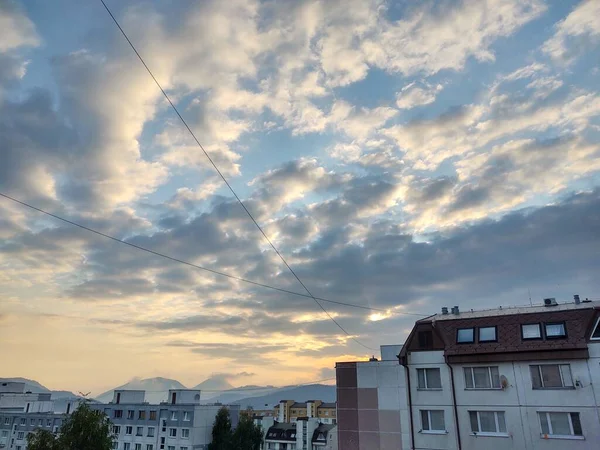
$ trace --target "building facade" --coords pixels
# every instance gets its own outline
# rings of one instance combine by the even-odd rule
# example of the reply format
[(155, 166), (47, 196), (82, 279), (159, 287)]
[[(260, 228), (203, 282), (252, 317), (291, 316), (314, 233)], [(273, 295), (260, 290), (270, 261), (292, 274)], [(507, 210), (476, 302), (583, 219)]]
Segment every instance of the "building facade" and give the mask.
[(263, 428), (263, 449), (268, 450), (338, 450), (338, 439), (337, 426), (333, 424), (325, 424), (316, 418), (308, 418), (304, 417), (292, 422), (278, 422), (272, 417), (258, 417), (253, 420)]
[[(381, 378), (374, 379), (372, 373), (387, 365), (385, 361), (337, 364), (339, 448), (343, 450), (408, 449), (490, 450), (511, 448), (520, 449), (600, 449), (600, 304), (592, 302), (580, 302), (577, 297), (574, 303), (560, 305), (551, 299), (543, 306), (462, 312), (456, 307), (417, 322), (398, 355), (399, 366), (397, 392), (400, 423), (397, 428), (402, 436), (402, 440), (384, 440), (381, 399), (380, 390), (387, 387)], [(374, 391), (379, 393), (375, 404)]]
[[(115, 450), (206, 450), (212, 439), (212, 427), (221, 404), (200, 405), (200, 390), (169, 390), (168, 402), (153, 404), (145, 402), (145, 392), (133, 390), (115, 390), (112, 402), (107, 404), (97, 403), (90, 403), (91, 408), (105, 413), (112, 423)], [(13, 450), (26, 450), (26, 439), (28, 434), (38, 429), (44, 429), (57, 433), (64, 420), (78, 407), (78, 400), (50, 400), (50, 394), (32, 394), (24, 392), (24, 386), (0, 387), (0, 449)], [(239, 420), (240, 409), (239, 405), (227, 405), (231, 416), (232, 426), (236, 426)]]

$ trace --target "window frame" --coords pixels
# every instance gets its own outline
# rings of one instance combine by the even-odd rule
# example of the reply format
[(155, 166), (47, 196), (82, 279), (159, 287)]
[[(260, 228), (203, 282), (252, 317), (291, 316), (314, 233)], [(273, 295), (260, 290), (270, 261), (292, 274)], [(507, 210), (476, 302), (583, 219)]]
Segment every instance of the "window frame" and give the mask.
[(183, 416), (182, 420), (185, 421), (190, 421), (190, 415), (189, 411), (183, 411)]
[[(475, 342), (475, 327), (468, 327), (464, 328), (457, 328), (456, 335), (456, 343), (459, 344), (474, 344)], [(472, 340), (470, 341), (459, 341), (459, 335), (461, 330), (471, 330), (472, 332)]]
[[(442, 391), (443, 387), (441, 377), (441, 369), (438, 367), (431, 367), (429, 368), (417, 368), (417, 390), (422, 391)], [(429, 384), (427, 374), (427, 370), (437, 370), (439, 373), (440, 387), (429, 387)], [(425, 387), (420, 387), (419, 382), (419, 371), (423, 371), (423, 376), (425, 383)]]
[(189, 439), (190, 435), (190, 429), (188, 428), (182, 428), (181, 431), (181, 438), (184, 439)]
[[(571, 369), (571, 365), (568, 363), (561, 363), (557, 364), (530, 364), (530, 373), (532, 385), (532, 390), (571, 390), (575, 389), (575, 383), (573, 379), (573, 375)], [(561, 381), (562, 386), (558, 387), (549, 387), (543, 386), (543, 378), (542, 369), (540, 369), (544, 366), (557, 366)], [(569, 386), (565, 385), (565, 382), (561, 368), (567, 365), (570, 376), (572, 385)], [(538, 387), (535, 387), (533, 377), (531, 371), (535, 367), (537, 368), (540, 379), (542, 386)]]
[[(580, 440), (584, 440), (585, 438), (583, 431), (583, 426), (581, 425), (581, 421), (580, 412), (575, 412), (571, 411), (567, 412), (563, 411), (537, 411), (540, 427), (540, 437), (543, 439), (557, 439)], [(552, 434), (550, 433), (547, 434), (543, 433), (542, 422), (542, 416), (544, 416), (546, 420), (547, 427), (549, 432), (553, 432), (550, 418), (550, 414), (566, 414), (568, 419), (570, 429), (573, 434), (567, 435)], [(572, 419), (572, 414), (576, 414), (579, 416), (579, 420), (582, 434), (578, 435), (574, 434), (574, 429)]]
[[(548, 340), (563, 339), (567, 339), (568, 337), (566, 323), (565, 321), (560, 321), (556, 322), (544, 322), (544, 334), (546, 339)], [(564, 333), (563, 335), (553, 336), (549, 336), (547, 332), (547, 327), (550, 325), (562, 325)]]
[[(501, 380), (500, 375), (499, 366), (466, 366), (468, 367), (463, 367), (463, 371), (465, 379), (465, 390), (474, 391), (479, 390), (483, 390), (487, 391), (492, 390), (501, 390), (503, 389)], [(490, 382), (490, 387), (477, 387), (475, 383), (475, 378), (473, 368), (486, 368), (488, 373), (488, 378)], [(498, 372), (498, 385), (494, 386), (492, 375), (492, 368), (496, 368)], [(473, 387), (468, 387), (467, 382), (467, 370), (470, 371), (471, 379)]]
[[(449, 434), (446, 428), (445, 417), (445, 411), (442, 409), (434, 409), (436, 410), (428, 409), (420, 409), (421, 428), (420, 433), (425, 434)], [(444, 429), (442, 430), (435, 429), (431, 429), (432, 422), (431, 413), (434, 412), (442, 412), (442, 418)], [(425, 429), (423, 421), (423, 413), (427, 414), (429, 428)]]
[(172, 427), (170, 428), (169, 429), (169, 437), (177, 437), (177, 428)]
[[(491, 326), (479, 327), (477, 329), (477, 335), (478, 343), (491, 343), (498, 342), (498, 327), (495, 325)], [(490, 340), (482, 340), (481, 337), (481, 330), (484, 329), (491, 329), (493, 328), (494, 330), (494, 339)]]
[(593, 336), (597, 330), (600, 330), (600, 316), (599, 316), (596, 321), (595, 326), (594, 326), (590, 335), (590, 340), (593, 341), (600, 341), (600, 336), (596, 337), (593, 337)]
[[(510, 437), (510, 434), (506, 425), (506, 416), (505, 411), (498, 411), (476, 410), (468, 410), (469, 415), (475, 412), (477, 419), (478, 430), (481, 430), (481, 424), (480, 413), (483, 412), (490, 413), (494, 413), (495, 425), (496, 430), (500, 430), (499, 412), (503, 415), (504, 424), (505, 432), (499, 431), (494, 432), (482, 431), (475, 431), (471, 429), (471, 435), (477, 436), (500, 437)], [(469, 421), (471, 426), (471, 419), (469, 416)]]
[[(543, 340), (542, 328), (541, 323), (537, 322), (538, 323), (529, 323), (521, 324), (521, 340), (526, 341)], [(525, 337), (523, 331), (523, 327), (526, 326), (534, 326), (532, 325), (537, 325), (539, 333), (539, 337)]]

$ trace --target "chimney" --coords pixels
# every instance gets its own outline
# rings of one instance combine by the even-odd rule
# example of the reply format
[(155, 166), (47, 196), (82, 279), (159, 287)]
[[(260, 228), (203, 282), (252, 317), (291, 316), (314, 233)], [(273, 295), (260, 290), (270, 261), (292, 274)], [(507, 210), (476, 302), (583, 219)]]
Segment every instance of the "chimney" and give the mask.
[(442, 307), (442, 314), (444, 315), (448, 315), (448, 308), (446, 307)]
[(574, 300), (575, 304), (580, 304), (580, 296), (577, 294), (574, 295)]
[(457, 306), (453, 306), (451, 310), (453, 315), (459, 315), (459, 307)]

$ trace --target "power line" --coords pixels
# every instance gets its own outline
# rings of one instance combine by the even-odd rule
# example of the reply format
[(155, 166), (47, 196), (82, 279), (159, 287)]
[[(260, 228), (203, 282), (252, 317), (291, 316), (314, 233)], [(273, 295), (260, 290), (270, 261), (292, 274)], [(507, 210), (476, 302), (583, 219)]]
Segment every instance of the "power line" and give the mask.
[[(8, 195), (0, 192), (0, 196), (26, 207), (61, 221), (119, 243), (124, 244), (139, 250), (182, 264), (214, 274), (263, 288), (306, 298), (313, 298), (309, 295), (273, 286), (230, 274), (205, 267), (174, 257), (149, 249), (115, 237), (73, 221), (49, 212)], [(317, 297), (316, 299), (320, 301), (350, 307), (367, 310), (386, 312), (383, 309), (360, 305)], [(405, 312), (399, 312), (399, 314), (424, 317), (427, 315)]]
[(269, 238), (232, 187), (211, 157), (201, 144), (166, 92), (158, 81), (121, 26), (104, 1), (100, 0), (106, 10), (129, 44), (156, 84), (172, 108), (203, 152), (215, 170), (265, 239), (291, 273), (308, 294), (336, 326), (351, 339), (360, 345), (370, 350), (376, 350), (362, 343), (348, 332), (323, 306), (311, 292), (288, 263)]

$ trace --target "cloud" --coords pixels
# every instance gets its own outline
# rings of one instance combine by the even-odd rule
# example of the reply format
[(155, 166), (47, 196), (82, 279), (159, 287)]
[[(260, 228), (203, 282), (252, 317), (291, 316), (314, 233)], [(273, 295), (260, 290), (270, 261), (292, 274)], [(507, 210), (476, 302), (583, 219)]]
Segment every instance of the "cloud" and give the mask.
[(31, 21), (23, 12), (17, 3), (10, 0), (5, 0), (0, 5), (0, 53), (26, 46), (35, 46), (39, 45), (40, 41), (35, 29), (34, 25)]
[(597, 18), (600, 14), (600, 6), (597, 1), (589, 0), (585, 0), (580, 2), (566, 18), (558, 22), (555, 27), (555, 34), (543, 44), (542, 50), (556, 60), (561, 60), (567, 62), (572, 62), (576, 57), (580, 56), (585, 46), (598, 41), (600, 37), (600, 25)]
[(434, 86), (426, 84), (425, 86), (420, 87), (414, 83), (412, 83), (405, 87), (397, 94), (396, 101), (396, 105), (401, 109), (411, 109), (418, 106), (428, 105), (434, 102), (438, 93), (444, 88), (440, 83)]

